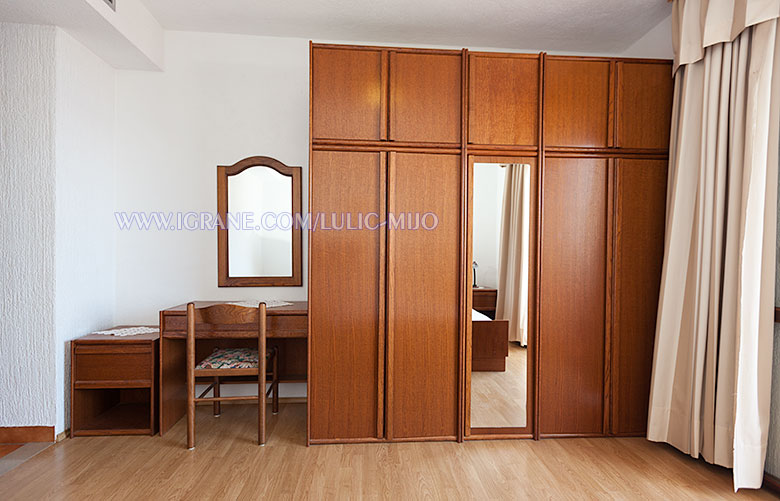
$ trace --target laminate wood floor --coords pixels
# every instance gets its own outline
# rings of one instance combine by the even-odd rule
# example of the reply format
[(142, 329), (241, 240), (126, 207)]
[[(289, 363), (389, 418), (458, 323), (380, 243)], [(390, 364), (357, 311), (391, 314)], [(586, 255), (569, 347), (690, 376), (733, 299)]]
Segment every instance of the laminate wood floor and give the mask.
[(279, 415), (269, 418), (269, 440), (265, 448), (254, 445), (256, 408), (250, 405), (224, 405), (222, 418), (211, 418), (210, 407), (198, 407), (196, 450), (185, 450), (185, 419), (163, 437), (102, 437), (69, 439), (56, 444), (0, 477), (0, 499), (13, 499), (277, 499), (343, 499), (348, 498), (421, 499), (773, 499), (765, 491), (732, 492), (730, 472), (694, 460), (665, 445), (654, 444), (638, 438), (577, 439), (530, 441), (477, 441), (464, 443), (417, 443), (305, 446), (305, 404), (283, 404)]
[(472, 372), (471, 381), (471, 427), (526, 427), (527, 373), (527, 350), (516, 343), (509, 342), (509, 354), (506, 360), (506, 370), (502, 372), (482, 371)]

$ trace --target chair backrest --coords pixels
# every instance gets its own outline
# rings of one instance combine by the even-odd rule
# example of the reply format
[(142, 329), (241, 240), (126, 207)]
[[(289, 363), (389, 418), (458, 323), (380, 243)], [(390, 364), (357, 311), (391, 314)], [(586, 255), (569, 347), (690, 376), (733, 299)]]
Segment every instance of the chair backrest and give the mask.
[(257, 308), (224, 303), (199, 308), (195, 307), (194, 303), (190, 302), (187, 306), (187, 329), (188, 337), (194, 337), (196, 331), (203, 337), (217, 336), (222, 337), (230, 337), (226, 335), (238, 337), (256, 337), (265, 335), (266, 317), (266, 304), (261, 302)]

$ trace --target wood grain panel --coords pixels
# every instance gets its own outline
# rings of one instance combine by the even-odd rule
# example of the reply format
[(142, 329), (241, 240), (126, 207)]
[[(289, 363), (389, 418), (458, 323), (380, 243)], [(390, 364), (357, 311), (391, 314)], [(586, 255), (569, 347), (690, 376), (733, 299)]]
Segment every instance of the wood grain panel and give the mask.
[(610, 61), (561, 58), (549, 56), (545, 59), (544, 90), (544, 99), (545, 103), (544, 120), (545, 145), (549, 147), (559, 146), (602, 147), (608, 146), (609, 120), (609, 83)]
[(216, 499), (233, 498), (293, 499), (346, 499), (389, 498), (398, 500), (437, 499), (529, 500), (616, 499), (778, 501), (770, 491), (753, 489), (733, 493), (733, 473), (730, 469), (714, 467), (673, 450), (670, 446), (641, 439), (516, 441), (485, 440), (459, 445), (449, 443), (366, 445), (357, 444), (323, 447), (307, 447), (301, 439), (306, 419), (306, 405), (282, 403), (279, 416), (271, 416), (267, 446), (260, 449), (247, 438), (257, 413), (254, 405), (232, 405), (216, 420), (208, 406), (197, 406), (197, 423), (205, 443), (193, 453), (183, 449), (186, 423), (182, 420), (167, 437), (150, 439), (116, 439), (90, 438), (63, 441), (0, 476), (0, 491), (7, 500), (93, 499), (127, 499), (144, 500), (180, 498)]
[(0, 443), (13, 443), (48, 442), (55, 442), (54, 426), (15, 426), (13, 427), (0, 427)]
[(646, 428), (657, 309), (663, 258), (667, 171), (667, 160), (621, 160), (617, 162), (615, 229), (615, 306), (612, 350), (612, 433), (644, 435)]
[(314, 47), (312, 51), (311, 77), (312, 93), (312, 136), (318, 139), (340, 139), (373, 140), (381, 139), (381, 98), (382, 94), (381, 73), (381, 50), (330, 49)]
[(548, 158), (544, 168), (543, 187), (539, 364), (539, 424), (541, 435), (576, 434), (600, 434), (603, 430), (605, 308), (608, 163), (603, 159)]
[(617, 109), (617, 138), (618, 146), (624, 148), (647, 148), (668, 149), (673, 95), (673, 81), (671, 71), (671, 63), (662, 63), (624, 62), (617, 62), (617, 80), (618, 86)]
[(459, 143), (461, 134), (461, 56), (452, 54), (437, 54), (394, 52), (390, 54), (390, 98), (389, 107), (390, 119), (389, 136), (392, 141)]
[[(391, 156), (389, 183), (390, 214), (433, 213), (439, 220), (434, 229), (412, 229), (407, 219), (405, 229), (389, 230), (390, 249), (389, 253), (388, 278), (392, 288), (387, 314), (392, 325), (392, 340), (388, 347), (392, 351), (391, 398), (388, 405), (392, 407), (392, 438), (455, 437), (457, 432), (458, 400), (460, 221), (460, 198), (461, 166), (460, 157), (455, 155), (411, 154), (398, 153)], [(427, 227), (431, 227), (432, 219), (428, 218)]]
[(380, 231), (346, 229), (343, 223), (344, 214), (351, 215), (354, 227), (359, 214), (377, 213), (384, 217), (381, 201), (385, 190), (379, 153), (313, 152), (310, 173), (311, 214), (322, 214), (329, 228), (344, 227), (340, 229), (324, 229), (320, 226), (310, 232), (310, 342), (309, 407), (310, 419), (310, 440), (377, 438), (378, 388), (379, 337), (383, 327), (380, 323), (380, 302), (384, 302), (384, 296), (380, 294), (380, 267), (385, 266), (380, 250)]
[(538, 141), (539, 57), (503, 57), (476, 55), (470, 55), (469, 100), (469, 144), (511, 145), (537, 145)]

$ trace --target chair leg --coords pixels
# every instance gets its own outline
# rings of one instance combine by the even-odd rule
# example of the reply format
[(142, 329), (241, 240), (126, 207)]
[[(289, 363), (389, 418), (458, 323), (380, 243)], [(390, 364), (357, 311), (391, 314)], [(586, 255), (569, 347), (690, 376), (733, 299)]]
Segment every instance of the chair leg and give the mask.
[(278, 414), (279, 410), (279, 389), (278, 366), (278, 350), (275, 349), (272, 364), (272, 392), (272, 410), (273, 414)]
[[(258, 445), (264, 446), (266, 441), (265, 419), (266, 403), (266, 379), (265, 375), (266, 369), (266, 360), (265, 356), (259, 356), (258, 379)], [(258, 352), (264, 354), (263, 350)]]
[(194, 343), (188, 343), (187, 348), (187, 448), (192, 450), (195, 446), (195, 395), (194, 366)]
[[(215, 398), (220, 398), (220, 380), (219, 376), (214, 376), (214, 385), (213, 394)], [(221, 414), (221, 402), (216, 400), (213, 404), (213, 413), (214, 417), (219, 417)]]

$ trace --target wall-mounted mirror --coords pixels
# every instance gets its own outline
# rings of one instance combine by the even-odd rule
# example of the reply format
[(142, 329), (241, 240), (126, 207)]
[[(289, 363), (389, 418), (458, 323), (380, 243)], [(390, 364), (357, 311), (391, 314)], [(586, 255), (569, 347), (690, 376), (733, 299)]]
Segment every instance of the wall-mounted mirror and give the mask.
[(287, 166), (273, 158), (258, 156), (245, 159), (231, 166), (218, 166), (218, 211), (225, 228), (218, 230), (218, 286), (223, 287), (271, 286), (302, 286), (302, 246), (300, 218), (295, 216), (301, 214), (301, 168)]
[(534, 158), (514, 158), (477, 157), (470, 159), (472, 202), (470, 216), (472, 265), (469, 279), (472, 284), (471, 360), (470, 371), (470, 431), (470, 435), (502, 435), (531, 436), (531, 397), (533, 311), (535, 246), (536, 175)]

